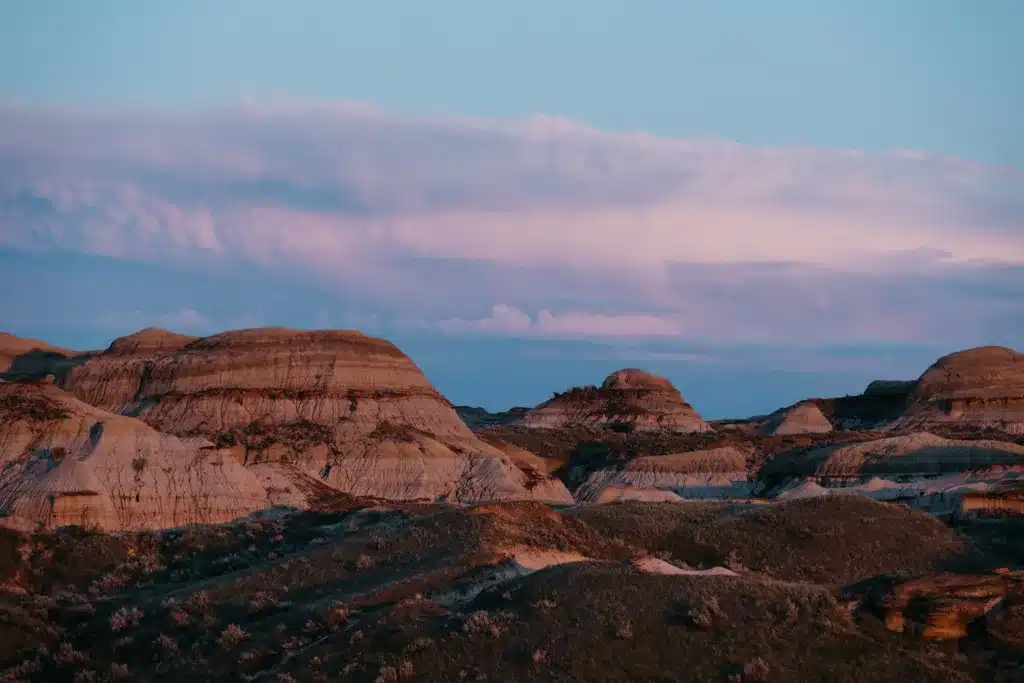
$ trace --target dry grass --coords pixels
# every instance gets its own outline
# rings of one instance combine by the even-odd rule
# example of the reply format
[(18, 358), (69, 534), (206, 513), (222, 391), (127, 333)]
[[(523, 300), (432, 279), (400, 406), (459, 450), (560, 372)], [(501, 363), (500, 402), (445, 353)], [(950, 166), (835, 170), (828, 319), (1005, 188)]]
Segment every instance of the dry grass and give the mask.
[[(235, 681), (248, 677), (269, 681), (624, 681), (628, 680), (815, 681), (959, 680), (961, 664), (924, 658), (918, 644), (853, 623), (825, 586), (774, 581), (768, 575), (832, 580), (898, 564), (923, 570), (929, 561), (908, 565), (912, 547), (888, 564), (870, 565), (862, 555), (872, 538), (885, 553), (895, 524), (905, 525), (910, 535), (930, 533), (919, 519), (880, 505), (855, 507), (844, 517), (827, 508), (786, 504), (773, 516), (752, 519), (722, 505), (608, 505), (569, 515), (530, 503), (481, 505), (471, 508), (379, 503), (335, 496), (319, 510), (281, 520), (182, 529), (159, 534), (98, 535), (72, 530), (37, 536), (0, 535), (8, 552), (31, 545), (26, 561), (10, 560), (3, 571), (26, 592), (0, 597), (0, 680), (53, 681), (97, 680)], [(646, 575), (623, 562), (639, 553), (641, 545), (693, 562), (729, 556), (766, 573), (736, 579)], [(521, 579), (510, 574), (479, 594), (473, 588), (505, 551), (512, 548), (573, 553), (601, 561), (552, 567)], [(836, 565), (824, 558), (826, 548), (838, 549)], [(946, 536), (932, 534), (930, 544), (941, 546)]]

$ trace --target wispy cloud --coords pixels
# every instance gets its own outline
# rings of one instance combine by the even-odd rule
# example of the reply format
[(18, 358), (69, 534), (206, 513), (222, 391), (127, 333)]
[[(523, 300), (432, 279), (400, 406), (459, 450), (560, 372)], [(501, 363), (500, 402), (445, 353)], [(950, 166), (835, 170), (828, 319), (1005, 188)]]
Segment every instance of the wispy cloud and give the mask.
[[(854, 340), (913, 341), (954, 334), (965, 341), (1020, 340), (1024, 331), (1024, 174), (1017, 170), (911, 152), (872, 155), (846, 150), (746, 148), (730, 142), (669, 140), (642, 134), (612, 134), (548, 116), (505, 122), (452, 117), (402, 118), (363, 105), (289, 104), (190, 111), (0, 107), (0, 246), (21, 250), (67, 251), (213, 269), (229, 264), (255, 267), (276, 277), (315, 280), (366, 305), (334, 316), (311, 310), (310, 321), (406, 319), (450, 333), (575, 338), (667, 337), (777, 342)], [(188, 301), (183, 309), (203, 310), (203, 302)]]

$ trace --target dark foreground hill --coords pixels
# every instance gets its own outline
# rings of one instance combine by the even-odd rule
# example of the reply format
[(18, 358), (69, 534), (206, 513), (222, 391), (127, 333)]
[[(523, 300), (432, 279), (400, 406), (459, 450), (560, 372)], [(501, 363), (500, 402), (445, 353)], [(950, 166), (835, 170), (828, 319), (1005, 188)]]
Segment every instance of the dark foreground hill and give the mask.
[[(936, 641), (887, 629), (884, 615), (850, 604), (850, 591), (881, 573), (888, 582), (967, 569), (991, 577), (992, 560), (967, 539), (925, 515), (872, 501), (798, 501), (761, 506), (616, 504), (559, 512), (537, 503), (496, 503), (463, 508), (334, 497), (311, 511), (220, 526), (198, 526), (153, 533), (102, 535), (69, 528), (54, 534), (1, 533), (0, 680), (17, 681), (508, 681), (1005, 681), (1023, 653), (1015, 644), (1020, 624), (1009, 612), (992, 633), (974, 631), (962, 641)], [(944, 582), (932, 583), (930, 597), (941, 600)]]

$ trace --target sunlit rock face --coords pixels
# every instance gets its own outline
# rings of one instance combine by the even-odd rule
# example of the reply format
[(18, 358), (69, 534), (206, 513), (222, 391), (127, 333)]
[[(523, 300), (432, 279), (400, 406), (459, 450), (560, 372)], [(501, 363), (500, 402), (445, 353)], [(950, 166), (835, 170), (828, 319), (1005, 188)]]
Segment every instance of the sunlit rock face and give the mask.
[(266, 493), (256, 476), (235, 460), (199, 442), (161, 433), (138, 419), (112, 414), (82, 402), (48, 383), (0, 383), (0, 508), (9, 515), (45, 529), (72, 524), (107, 530), (171, 527), (191, 523), (217, 523), (229, 521), (269, 506)]
[(523, 425), (538, 428), (560, 428), (578, 426), (596, 426), (623, 425), (635, 430), (655, 430), (664, 429), (685, 432), (704, 432), (713, 430), (683, 398), (678, 390), (665, 378), (636, 369), (623, 369), (610, 374), (599, 387), (577, 387), (557, 395), (526, 414), (523, 419)]
[(233, 331), (197, 339), (150, 330), (117, 341), (103, 354), (66, 374), (60, 382), (68, 391), (105, 408), (133, 416), (158, 429), (181, 436), (202, 436), (246, 465), (282, 463), (340, 492), (385, 498), (466, 501), (501, 499), (538, 499), (567, 504), (573, 499), (559, 482), (538, 481), (513, 465), (503, 453), (477, 439), (409, 357), (388, 341), (352, 331), (300, 331), (274, 327)]
[(922, 375), (916, 384), (905, 413), (895, 426), (902, 429), (927, 428), (933, 425), (954, 426), (963, 430), (995, 429), (1016, 434), (1024, 434), (1024, 355), (1012, 349), (1003, 347), (981, 347), (958, 352), (941, 358)]

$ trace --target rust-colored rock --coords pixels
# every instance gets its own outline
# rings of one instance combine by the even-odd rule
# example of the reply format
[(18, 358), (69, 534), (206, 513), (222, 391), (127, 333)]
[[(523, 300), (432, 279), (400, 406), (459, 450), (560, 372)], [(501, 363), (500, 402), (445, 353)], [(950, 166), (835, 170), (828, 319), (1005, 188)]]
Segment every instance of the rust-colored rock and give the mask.
[(989, 632), (1005, 642), (1024, 643), (1024, 572), (1001, 572), (990, 574), (944, 574), (867, 588), (862, 600), (858, 602), (860, 608), (878, 612), (890, 630), (898, 632), (913, 631), (925, 639), (948, 640), (967, 637), (973, 624), (984, 624)]
[(931, 425), (954, 425), (961, 429), (997, 429), (1013, 433), (1024, 434), (1024, 355), (1012, 349), (1003, 347), (980, 347), (951, 354), (941, 358), (922, 375), (916, 384), (904, 417), (895, 426), (902, 429), (925, 428)]
[(638, 369), (623, 369), (610, 374), (600, 387), (577, 387), (556, 396), (527, 413), (522, 420), (524, 425), (536, 428), (562, 428), (566, 427), (623, 425), (636, 430), (674, 430), (684, 432), (704, 432), (713, 430), (685, 400), (669, 380)]
[(60, 382), (67, 390), (100, 407), (138, 418), (157, 429), (185, 437), (200, 436), (229, 451), (246, 465), (281, 461), (341, 492), (382, 498), (447, 500), (540, 499), (569, 504), (573, 499), (558, 481), (538, 487), (528, 474), (516, 468), (503, 453), (476, 438), (442, 395), (436, 391), (412, 360), (390, 342), (353, 331), (303, 331), (278, 328), (236, 330), (197, 339), (150, 329), (117, 341), (105, 353), (68, 373)]
[(57, 372), (71, 363), (74, 358), (83, 355), (79, 352), (54, 346), (39, 340), (19, 337), (0, 331), (0, 376), (40, 376)]

